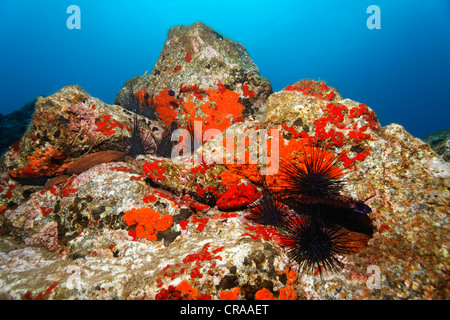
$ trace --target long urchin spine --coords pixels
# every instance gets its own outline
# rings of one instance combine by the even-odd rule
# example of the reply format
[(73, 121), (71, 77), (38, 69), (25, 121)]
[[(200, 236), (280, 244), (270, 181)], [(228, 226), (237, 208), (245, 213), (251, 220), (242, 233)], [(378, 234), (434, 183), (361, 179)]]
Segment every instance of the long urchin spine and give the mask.
[(343, 186), (344, 182), (342, 178), (343, 174), (341, 170), (336, 163), (336, 159), (330, 154), (324, 150), (315, 147), (307, 148), (310, 150), (303, 149), (303, 154), (300, 158), (298, 163), (286, 158), (281, 160), (280, 172), (283, 174), (282, 179), (284, 190), (280, 190), (282, 194), (296, 201), (306, 204), (320, 203), (329, 199), (334, 199), (338, 198)]
[(263, 187), (261, 197), (257, 199), (250, 199), (252, 202), (250, 206), (250, 214), (246, 218), (254, 221), (260, 224), (265, 225), (269, 225), (277, 227), (282, 225), (286, 209), (284, 205), (275, 199), (268, 189), (265, 187)]

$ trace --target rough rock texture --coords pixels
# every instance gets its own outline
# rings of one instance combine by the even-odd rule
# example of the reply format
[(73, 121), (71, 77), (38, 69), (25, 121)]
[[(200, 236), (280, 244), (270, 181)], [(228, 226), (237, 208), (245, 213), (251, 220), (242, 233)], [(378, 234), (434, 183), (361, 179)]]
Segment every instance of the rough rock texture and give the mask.
[[(98, 151), (111, 150), (126, 151), (131, 137), (136, 115), (119, 106), (107, 104), (91, 96), (77, 86), (67, 86), (50, 96), (38, 99), (31, 123), (23, 137), (3, 155), (2, 170), (9, 170), (12, 176), (16, 178), (33, 178), (45, 176), (54, 176), (64, 173), (70, 163), (77, 160), (85, 155)], [(156, 150), (158, 143), (162, 140), (163, 131), (156, 122), (137, 115), (142, 135), (148, 137), (148, 152)]]
[[(320, 81), (302, 80), (270, 96), (257, 107), (263, 114), (262, 119), (244, 118), (222, 124), (221, 133), (195, 150), (193, 155), (170, 159), (157, 156), (153, 148), (150, 153), (121, 159), (112, 157), (105, 163), (98, 160), (97, 151), (117, 150), (129, 138), (132, 113), (117, 105), (107, 105), (91, 97), (75, 86), (66, 87), (53, 95), (38, 101), (33, 122), (17, 148), (11, 147), (2, 159), (0, 182), (0, 298), (9, 299), (374, 299), (448, 299), (448, 213), (450, 194), (450, 167), (427, 144), (412, 136), (397, 124), (381, 127), (373, 110), (366, 105), (341, 97), (337, 91)], [(267, 143), (272, 166), (278, 157), (297, 158), (306, 143), (317, 143), (334, 156), (346, 179), (341, 196), (365, 202), (373, 211), (359, 218), (370, 225), (370, 231), (348, 227), (352, 237), (363, 239), (360, 246), (350, 254), (338, 257), (344, 266), (341, 270), (319, 274), (317, 269), (301, 273), (298, 263), (290, 259), (283, 246), (278, 229), (247, 220), (251, 200), (259, 195), (262, 163), (249, 163), (254, 147), (260, 144), (235, 138), (245, 135)], [(201, 65), (207, 52), (211, 53), (211, 70), (218, 70), (219, 60), (226, 67), (226, 52), (246, 52), (241, 46), (230, 41), (219, 58), (198, 44), (211, 38), (217, 43), (228, 41), (213, 33), (204, 25), (196, 25), (171, 29), (166, 47), (191, 43), (192, 47), (179, 47), (178, 57), (162, 54), (169, 67), (182, 57), (185, 64), (175, 72), (181, 75), (186, 64)], [(175, 70), (165, 69), (160, 59), (151, 76), (137, 80), (150, 92), (169, 91), (169, 83), (157, 82), (155, 70), (167, 81), (165, 74)], [(202, 93), (195, 89), (182, 100), (198, 103), (203, 98), (231, 93), (220, 87), (204, 87), (217, 92)], [(187, 84), (207, 83), (218, 86), (213, 74), (193, 69), (189, 77), (196, 80)], [(281, 173), (274, 170), (266, 178), (268, 188), (276, 186)], [(158, 120), (142, 120), (144, 130), (164, 127)], [(219, 81), (237, 91), (243, 84), (224, 77)], [(35, 181), (54, 175), (62, 178), (44, 187)], [(244, 53), (240, 59), (234, 54), (235, 65), (252, 65)], [(62, 176), (78, 159), (82, 165), (72, 175)], [(202, 115), (213, 118), (217, 109), (204, 107)], [(158, 105), (159, 110), (171, 110), (175, 103)], [(235, 163), (241, 153), (249, 158), (243, 164)], [(248, 78), (249, 90), (257, 90)], [(264, 153), (258, 148), (257, 157)]]
[(446, 130), (441, 130), (430, 134), (426, 136), (423, 140), (431, 146), (431, 148), (445, 160), (450, 163), (450, 129), (444, 129)]
[[(333, 278), (320, 281), (321, 285), (317, 293), (319, 298), (352, 298), (359, 292), (365, 298), (371, 297), (384, 299), (395, 298), (439, 298), (448, 297), (448, 208), (450, 197), (449, 179), (450, 175), (450, 166), (434, 153), (428, 145), (408, 134), (402, 126), (394, 124), (381, 128), (372, 110), (364, 105), (348, 99), (331, 104), (327, 99), (319, 99), (299, 92), (283, 90), (274, 94), (269, 98), (266, 125), (283, 124), (284, 135), (290, 138), (293, 136), (318, 138), (333, 149), (343, 167), (347, 169), (347, 195), (359, 199), (367, 200), (373, 211), (369, 214), (377, 230), (370, 241), (368, 247), (352, 258), (347, 272)], [(371, 265), (378, 267), (381, 273), (380, 289), (375, 290), (362, 289), (357, 279), (367, 279), (363, 272)]]
[(270, 82), (259, 74), (258, 69), (243, 46), (239, 43), (224, 37), (199, 21), (191, 26), (180, 26), (171, 28), (159, 59), (156, 63), (151, 74), (136, 77), (126, 82), (116, 97), (115, 103), (134, 111), (138, 111), (152, 119), (157, 118), (169, 128), (174, 120), (178, 127), (188, 128), (190, 124), (197, 120), (203, 120), (203, 131), (214, 128), (222, 131), (232, 123), (255, 117), (264, 112), (266, 99), (272, 92)]

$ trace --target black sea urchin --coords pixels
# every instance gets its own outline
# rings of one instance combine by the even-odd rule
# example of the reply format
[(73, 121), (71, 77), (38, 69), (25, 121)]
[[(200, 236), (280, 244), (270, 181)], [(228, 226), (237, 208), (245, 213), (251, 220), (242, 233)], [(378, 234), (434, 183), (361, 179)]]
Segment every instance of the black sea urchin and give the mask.
[(326, 199), (333, 199), (338, 197), (343, 185), (343, 180), (340, 178), (344, 175), (341, 170), (336, 164), (336, 160), (333, 155), (323, 150), (316, 147), (305, 147), (303, 151), (303, 155), (299, 158), (297, 163), (289, 159), (282, 159), (280, 166), (281, 177), (283, 189), (281, 193), (286, 196), (301, 203), (310, 204), (326, 202)]
[(144, 135), (140, 128), (138, 118), (136, 113), (134, 116), (134, 121), (132, 131), (132, 135), (128, 143), (127, 152), (128, 156), (135, 157), (141, 154), (146, 154), (151, 147), (150, 135)]
[(276, 200), (266, 187), (263, 187), (262, 196), (258, 199), (249, 199), (253, 202), (250, 206), (250, 214), (246, 218), (254, 221), (260, 224), (265, 225), (269, 225), (277, 227), (282, 225), (283, 221), (283, 217), (285, 213), (285, 208), (283, 204)]
[(340, 228), (326, 228), (317, 221), (307, 217), (295, 216), (291, 216), (285, 219), (285, 223), (281, 231), (283, 235), (281, 239), (282, 246), (286, 248), (291, 259), (298, 262), (302, 271), (313, 271), (316, 269), (321, 276), (323, 271), (337, 271), (343, 266), (337, 257), (351, 251), (348, 242), (347, 232)]

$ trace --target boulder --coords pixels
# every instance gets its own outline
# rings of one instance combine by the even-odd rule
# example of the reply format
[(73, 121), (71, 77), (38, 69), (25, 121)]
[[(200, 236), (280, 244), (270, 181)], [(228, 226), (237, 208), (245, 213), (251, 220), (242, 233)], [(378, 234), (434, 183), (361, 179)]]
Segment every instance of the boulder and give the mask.
[[(163, 131), (157, 122), (135, 114), (117, 105), (109, 105), (91, 96), (78, 86), (68, 86), (49, 96), (38, 98), (31, 122), (23, 137), (8, 150), (2, 157), (2, 168), (9, 171), (10, 175), (16, 179), (30, 179), (42, 177), (52, 177), (65, 173), (70, 164), (84, 156), (99, 151), (114, 150), (127, 153), (136, 123), (139, 127), (139, 134), (145, 136), (147, 152), (154, 152), (163, 136)], [(28, 180), (26, 184), (33, 184), (32, 180)], [(41, 182), (37, 180), (37, 185)]]
[(255, 118), (265, 112), (265, 102), (272, 91), (270, 82), (260, 74), (258, 68), (254, 63), (245, 48), (239, 43), (222, 36), (206, 25), (199, 22), (189, 26), (180, 26), (171, 28), (159, 58), (150, 74), (135, 77), (127, 81), (117, 95), (114, 103), (145, 115), (151, 119), (158, 119), (169, 130), (172, 125), (176, 128), (192, 128), (195, 121), (202, 121), (201, 133), (209, 129), (215, 129), (222, 131), (235, 122)]

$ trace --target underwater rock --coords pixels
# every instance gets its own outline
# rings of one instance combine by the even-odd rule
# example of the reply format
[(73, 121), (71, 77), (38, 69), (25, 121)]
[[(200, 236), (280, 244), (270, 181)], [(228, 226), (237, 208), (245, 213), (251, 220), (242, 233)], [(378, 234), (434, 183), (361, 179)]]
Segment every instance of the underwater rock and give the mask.
[[(348, 99), (332, 102), (326, 99), (297, 91), (283, 90), (268, 97), (265, 128), (274, 127), (279, 128), (289, 151), (293, 150), (290, 145), (295, 146), (297, 140), (308, 139), (318, 142), (335, 153), (338, 163), (345, 170), (347, 183), (344, 189), (344, 195), (365, 201), (373, 210), (368, 215), (375, 227), (375, 232), (367, 247), (355, 255), (348, 256), (349, 264), (345, 267), (348, 273), (345, 279), (336, 277), (323, 280), (314, 294), (319, 298), (375, 298), (380, 299), (427, 298), (434, 299), (448, 297), (448, 289), (445, 284), (448, 267), (447, 245), (449, 238), (448, 227), (449, 218), (448, 206), (450, 202), (450, 166), (433, 152), (429, 145), (410, 135), (402, 126), (395, 123), (381, 128), (373, 111), (367, 106)], [(376, 290), (361, 285), (356, 279), (373, 280), (371, 273), (375, 269), (380, 271)], [(339, 292), (331, 290), (329, 285), (342, 288)]]
[[(2, 167), (8, 170), (13, 178), (38, 178), (44, 176), (56, 176), (64, 173), (73, 161), (77, 161), (85, 155), (99, 151), (113, 150), (126, 152), (132, 135), (132, 129), (134, 125), (134, 114), (119, 106), (106, 104), (97, 99), (92, 97), (77, 86), (67, 86), (54, 94), (44, 98), (40, 97), (37, 101), (31, 124), (19, 143), (7, 151), (2, 158)], [(163, 138), (163, 131), (156, 121), (149, 120), (143, 117), (138, 117), (140, 133), (154, 143), (148, 143), (149, 152), (156, 150), (157, 144)]]
[[(109, 152), (125, 145), (130, 133), (132, 113), (117, 105), (108, 105), (84, 93), (79, 87), (66, 87), (56, 94), (38, 101), (33, 122), (16, 151), (11, 148), (3, 158), (0, 179), (0, 299), (222, 299), (447, 299), (449, 223), (450, 183), (450, 165), (441, 158), (424, 142), (412, 136), (400, 124), (381, 126), (373, 109), (364, 104), (341, 97), (337, 90), (320, 81), (302, 80), (262, 100), (264, 84), (257, 90), (249, 77), (248, 86), (262, 99), (258, 109), (262, 118), (244, 117), (239, 121), (226, 123), (227, 130), (201, 145), (192, 155), (169, 159), (150, 154), (112, 158), (103, 164), (97, 152)], [(286, 194), (276, 190), (286, 172), (275, 167), (279, 157), (293, 161), (307, 157), (309, 143), (318, 145), (344, 180), (338, 196), (327, 203), (314, 203), (319, 208), (345, 216), (332, 218), (339, 221), (353, 249), (336, 257), (343, 266), (340, 270), (304, 270), (283, 248), (283, 230), (248, 219), (252, 203), (266, 187), (275, 196)], [(168, 76), (175, 70), (161, 68), (165, 63), (183, 66), (176, 71), (185, 87), (203, 83), (207, 86), (184, 92), (182, 103), (206, 103), (203, 88), (219, 101), (236, 98), (231, 92), (242, 87), (242, 82), (219, 78), (226, 88), (217, 87), (217, 74), (228, 68), (227, 61), (233, 61), (237, 65), (253, 65), (245, 53), (241, 58), (232, 53), (244, 52), (240, 45), (222, 38), (204, 25), (196, 24), (190, 27), (178, 27), (170, 30), (168, 42), (152, 74), (134, 79), (136, 86), (124, 87), (118, 95), (120, 101), (129, 89), (133, 96), (143, 88), (156, 96), (164, 89), (168, 97), (178, 99), (181, 84)], [(263, 141), (267, 145), (271, 168), (263, 178), (261, 162), (249, 163), (253, 148)], [(50, 180), (46, 187), (23, 185), (20, 179), (48, 178), (55, 175), (61, 179)], [(215, 56), (198, 41), (213, 41), (218, 48), (235, 48)], [(210, 75), (197, 65), (188, 76), (182, 73), (202, 59), (211, 59)], [(154, 127), (166, 130), (168, 123), (143, 119), (144, 130)], [(170, 114), (172, 99), (159, 107)], [(82, 169), (73, 171), (67, 169), (78, 161)], [(249, 161), (238, 163), (239, 154)], [(257, 156), (266, 156), (257, 147)], [(222, 41), (233, 45), (219, 46)], [(185, 38), (193, 41), (189, 47)], [(294, 214), (290, 207), (286, 214)]]
[[(75, 253), (64, 260), (40, 247), (26, 246), (10, 238), (0, 237), (0, 246), (2, 250), (0, 276), (2, 280), (1, 297), (13, 299), (26, 299), (25, 292), (30, 291), (33, 298), (44, 292), (52, 285), (57, 284), (47, 298), (52, 299), (181, 299), (186, 292), (178, 285), (184, 281), (198, 292), (182, 299), (218, 299), (225, 293), (238, 290), (237, 299), (254, 299), (257, 292), (265, 288), (278, 295), (280, 291), (290, 286), (295, 275), (286, 266), (286, 257), (279, 254), (272, 243), (258, 240), (264, 237), (236, 218), (223, 218), (213, 215), (208, 217), (206, 226), (202, 230), (191, 219), (183, 231), (187, 235), (178, 238), (168, 247), (163, 246), (158, 242), (149, 242), (135, 241), (122, 230), (111, 231), (107, 234), (102, 234), (103, 240), (108, 237), (110, 249), (102, 251), (96, 248), (89, 255)], [(36, 282), (27, 286), (24, 292), (24, 283)], [(38, 283), (32, 279), (43, 279)]]
[(194, 127), (194, 121), (203, 121), (202, 133), (209, 129), (216, 129), (222, 131), (235, 122), (256, 117), (264, 112), (266, 99), (272, 92), (270, 82), (259, 74), (258, 68), (254, 63), (244, 47), (239, 43), (224, 37), (199, 21), (191, 26), (179, 26), (170, 29), (167, 40), (158, 60), (150, 74), (136, 77), (126, 82), (117, 95), (114, 103), (136, 112), (145, 115), (151, 119), (157, 118), (169, 128), (175, 120), (176, 126), (189, 129)]
[[(121, 221), (116, 215), (120, 216), (120, 206), (126, 206), (126, 202), (135, 197), (142, 188), (142, 184), (135, 180), (130, 179), (134, 167), (126, 163), (116, 162), (96, 166), (76, 176), (71, 177), (62, 183), (32, 194), (29, 199), (13, 210), (6, 210), (1, 217), (0, 222), (2, 229), (20, 237), (26, 242), (33, 238), (35, 244), (39, 235), (48, 224), (54, 225), (56, 222), (57, 230), (53, 235), (54, 238), (50, 246), (41, 241), (42, 245), (53, 251), (61, 249), (65, 245), (70, 247), (70, 241), (84, 231), (88, 233), (99, 224), (114, 228), (118, 226), (116, 220)], [(126, 226), (123, 221), (119, 226)]]
[(450, 163), (450, 129), (444, 129), (446, 130), (441, 130), (430, 134), (426, 136), (423, 140), (425, 142), (429, 144), (433, 150), (445, 160)]

